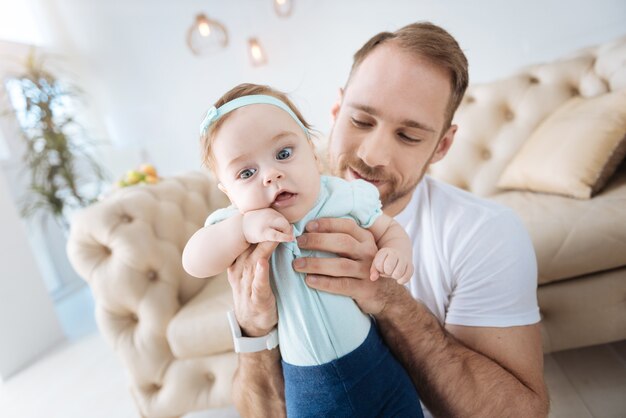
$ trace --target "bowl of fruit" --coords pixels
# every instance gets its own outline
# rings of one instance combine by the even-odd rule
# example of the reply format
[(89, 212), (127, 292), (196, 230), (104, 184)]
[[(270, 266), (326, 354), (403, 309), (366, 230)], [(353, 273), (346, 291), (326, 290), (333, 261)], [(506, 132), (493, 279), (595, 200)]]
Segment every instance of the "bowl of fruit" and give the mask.
[(139, 184), (154, 184), (159, 183), (160, 179), (154, 166), (150, 164), (142, 164), (136, 169), (127, 171), (123, 178), (119, 180), (114, 185), (119, 188), (131, 186)]

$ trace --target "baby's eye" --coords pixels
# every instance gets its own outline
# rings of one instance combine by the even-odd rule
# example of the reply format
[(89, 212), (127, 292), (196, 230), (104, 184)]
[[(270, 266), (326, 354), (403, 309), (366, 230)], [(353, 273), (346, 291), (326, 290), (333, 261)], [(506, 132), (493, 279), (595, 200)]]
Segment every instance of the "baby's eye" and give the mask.
[(278, 160), (285, 160), (292, 156), (293, 151), (292, 147), (287, 147), (282, 149), (277, 153), (276, 158)]
[(257, 170), (253, 168), (248, 168), (250, 169), (245, 169), (239, 172), (238, 177), (241, 179), (247, 179), (251, 177), (255, 174)]

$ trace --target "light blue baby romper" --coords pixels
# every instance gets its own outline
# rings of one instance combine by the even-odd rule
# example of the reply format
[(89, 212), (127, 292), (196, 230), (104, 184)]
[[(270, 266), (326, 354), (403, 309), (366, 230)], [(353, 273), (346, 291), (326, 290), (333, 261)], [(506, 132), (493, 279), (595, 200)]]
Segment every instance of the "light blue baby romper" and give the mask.
[[(335, 257), (334, 254), (299, 249), (294, 241), (278, 245), (271, 258), (271, 285), (277, 300), (279, 346), (283, 362), (288, 417), (309, 417), (320, 416), (347, 417), (388, 416), (421, 417), (422, 413), (417, 393), (406, 373), (384, 345), (371, 318), (362, 312), (351, 298), (318, 291), (308, 287), (304, 280), (304, 275), (293, 270), (292, 263), (296, 257)], [(293, 224), (294, 236), (300, 237), (309, 221), (320, 218), (353, 218), (360, 227), (369, 228), (382, 213), (377, 187), (363, 180), (348, 182), (337, 177), (321, 176), (320, 193), (313, 208), (300, 220)], [(205, 225), (215, 224), (239, 212), (234, 206), (214, 211), (207, 219)]]

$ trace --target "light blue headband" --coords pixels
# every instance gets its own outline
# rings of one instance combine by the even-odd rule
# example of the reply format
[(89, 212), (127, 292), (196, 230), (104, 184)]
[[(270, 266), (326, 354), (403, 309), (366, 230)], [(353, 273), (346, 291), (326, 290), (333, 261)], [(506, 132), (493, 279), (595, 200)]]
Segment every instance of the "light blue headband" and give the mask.
[(288, 113), (298, 124), (302, 128), (306, 135), (309, 139), (309, 131), (291, 109), (282, 101), (272, 96), (266, 95), (249, 95), (237, 98), (224, 104), (218, 108), (214, 106), (209, 109), (200, 126), (200, 134), (202, 135), (209, 127), (223, 116), (232, 111), (241, 107), (254, 104), (268, 104), (276, 106)]

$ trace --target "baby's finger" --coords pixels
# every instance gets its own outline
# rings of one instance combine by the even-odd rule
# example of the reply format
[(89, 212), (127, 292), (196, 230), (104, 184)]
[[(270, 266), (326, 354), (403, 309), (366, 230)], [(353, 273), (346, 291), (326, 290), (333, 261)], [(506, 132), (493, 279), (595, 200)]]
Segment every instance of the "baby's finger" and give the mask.
[(387, 256), (387, 254), (388, 253), (379, 251), (376, 255), (373, 261), (373, 265), (379, 273), (383, 273), (384, 275), (384, 266), (385, 260)]
[(394, 270), (392, 277), (397, 281), (400, 283), (405, 279), (406, 274), (408, 266), (408, 264), (404, 262), (399, 261)]
[(288, 234), (292, 232), (292, 227), (290, 223), (283, 217), (277, 217), (272, 223), (272, 227), (277, 230), (286, 234)]
[(294, 240), (294, 238), (292, 234), (288, 234), (281, 232), (277, 230), (269, 230), (267, 234), (267, 240), (269, 241), (280, 242), (289, 242)]
[(413, 275), (414, 271), (414, 267), (413, 266), (410, 262), (407, 268), (407, 272), (406, 270), (405, 275), (403, 278), (403, 282), (402, 284), (408, 283), (411, 279)]
[(384, 274), (388, 276), (392, 277), (395, 268), (398, 263), (398, 257), (392, 254), (390, 254), (385, 258), (384, 267)]
[(390, 276), (395, 280), (401, 280), (404, 276), (409, 265), (407, 263), (403, 262), (400, 260), (398, 260), (398, 264), (396, 264), (396, 268), (394, 269), (393, 270), (393, 274)]
[(376, 281), (380, 276), (380, 275), (373, 262), (372, 265), (370, 269), (370, 280), (372, 281)]

